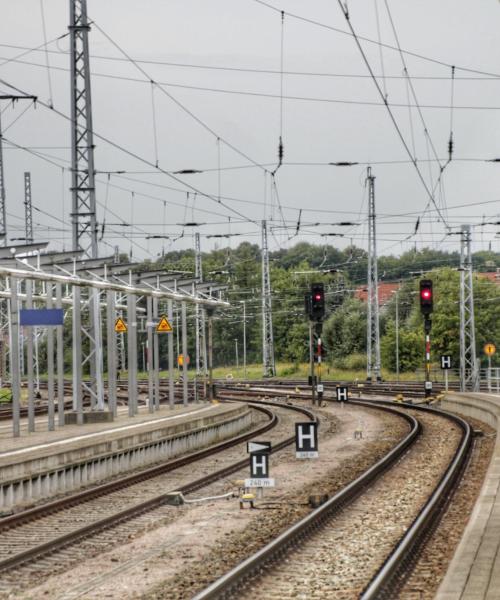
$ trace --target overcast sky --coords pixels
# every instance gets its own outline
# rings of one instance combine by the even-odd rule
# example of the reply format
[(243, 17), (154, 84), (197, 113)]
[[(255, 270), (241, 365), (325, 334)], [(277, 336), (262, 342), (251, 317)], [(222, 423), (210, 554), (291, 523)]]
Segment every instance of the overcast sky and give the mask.
[[(272, 249), (302, 241), (366, 246), (366, 168), (369, 163), (375, 176), (379, 253), (400, 253), (412, 247), (458, 248), (458, 236), (448, 235), (438, 211), (452, 232), (461, 224), (500, 220), (500, 164), (486, 161), (500, 157), (500, 56), (499, 47), (500, 3), (496, 0), (349, 1), (350, 21), (366, 57), (420, 173), (412, 164), (353, 37), (337, 1), (262, 3), (255, 0), (88, 0), (88, 12), (93, 24), (90, 36), (94, 130), (116, 146), (96, 138), (97, 203), (99, 223), (106, 222), (100, 252), (108, 255), (116, 244), (137, 259), (156, 256), (163, 250), (191, 247), (194, 229), (181, 223), (198, 222), (204, 251), (228, 243), (234, 246), (244, 239), (260, 243), (259, 222), (266, 217), (272, 228)], [(70, 248), (70, 122), (39, 105), (35, 110), (24, 101), (14, 105), (1, 101), (9, 238), (23, 236), (23, 172), (32, 173), (33, 200), (38, 237), (52, 240), (52, 249)], [(68, 0), (42, 0), (47, 32), (43, 34), (41, 0), (0, 0), (0, 79), (69, 114)], [(474, 248), (499, 250), (498, 227), (475, 227)], [(280, 131), (284, 146), (284, 163), (275, 176), (275, 188), (269, 173), (276, 167)], [(204, 173), (171, 177), (155, 169), (156, 159), (164, 172), (196, 168)], [(444, 168), (440, 185), (435, 186), (440, 169), (447, 163), (451, 124), (454, 138), (453, 161)], [(281, 9), (283, 13), (283, 78), (281, 74)], [(338, 160), (361, 163), (350, 167), (329, 166)], [(28, 147), (39, 156), (14, 148), (12, 144)], [(227, 240), (205, 236), (240, 234)], [(404, 54), (399, 54), (391, 19)], [(358, 224), (350, 227), (334, 225), (344, 220)], [(344, 237), (324, 237), (321, 233), (344, 233)], [(146, 239), (148, 235), (167, 235), (170, 239)], [(0, 93), (12, 93), (5, 83), (0, 83)], [(118, 146), (135, 153), (141, 161), (121, 151)], [(412, 236), (419, 215), (422, 220), (417, 234)], [(50, 52), (25, 50), (46, 46)], [(301, 208), (301, 227), (294, 238)], [(281, 80), (283, 84), (282, 115), (280, 110)], [(404, 59), (411, 82), (404, 77)], [(432, 201), (427, 191), (437, 188)], [(106, 171), (127, 171), (108, 176)], [(453, 85), (451, 65), (456, 65)]]

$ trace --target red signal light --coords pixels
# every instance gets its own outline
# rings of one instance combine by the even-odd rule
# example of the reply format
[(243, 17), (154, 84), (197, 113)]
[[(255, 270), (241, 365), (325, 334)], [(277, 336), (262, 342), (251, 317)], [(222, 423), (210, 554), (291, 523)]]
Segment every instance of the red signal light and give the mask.
[(320, 294), (316, 294), (315, 296), (315, 300), (319, 301), (321, 300), (321, 296)]
[(426, 288), (421, 291), (421, 295), (424, 300), (428, 300), (431, 298), (432, 294), (431, 290), (428, 288)]

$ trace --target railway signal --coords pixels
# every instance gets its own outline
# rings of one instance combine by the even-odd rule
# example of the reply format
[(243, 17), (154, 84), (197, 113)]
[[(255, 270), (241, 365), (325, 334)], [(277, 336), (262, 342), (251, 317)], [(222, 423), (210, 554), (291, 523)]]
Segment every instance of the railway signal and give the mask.
[(324, 283), (313, 283), (311, 286), (311, 290), (310, 313), (309, 315), (311, 320), (317, 322), (321, 321), (324, 317), (325, 313), (325, 302)]
[(419, 295), (420, 299), (420, 307), (421, 313), (424, 317), (425, 350), (425, 384), (424, 388), (425, 392), (425, 397), (429, 397), (432, 392), (432, 383), (430, 375), (430, 347), (431, 349), (430, 335), (432, 323), (430, 316), (433, 311), (433, 289), (432, 280), (428, 279), (420, 280), (419, 287), (420, 291)]
[(432, 280), (425, 279), (420, 281), (420, 306), (421, 312), (424, 317), (428, 317), (433, 311), (433, 289)]

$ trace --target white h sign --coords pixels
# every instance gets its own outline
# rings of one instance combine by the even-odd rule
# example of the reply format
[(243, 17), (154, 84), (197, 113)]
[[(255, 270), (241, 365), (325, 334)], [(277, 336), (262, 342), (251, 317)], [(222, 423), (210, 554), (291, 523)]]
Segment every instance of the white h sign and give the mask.
[(308, 422), (306, 423), (295, 423), (296, 433), (295, 440), (296, 448), (296, 458), (318, 458), (318, 422)]
[(268, 454), (258, 454), (250, 454), (250, 476), (252, 479), (259, 478), (269, 478), (269, 465)]
[(348, 387), (346, 386), (340, 386), (336, 387), (336, 393), (337, 401), (342, 402), (348, 401)]
[(441, 355), (441, 369), (445, 370), (446, 369), (451, 369), (451, 356), (449, 355)]

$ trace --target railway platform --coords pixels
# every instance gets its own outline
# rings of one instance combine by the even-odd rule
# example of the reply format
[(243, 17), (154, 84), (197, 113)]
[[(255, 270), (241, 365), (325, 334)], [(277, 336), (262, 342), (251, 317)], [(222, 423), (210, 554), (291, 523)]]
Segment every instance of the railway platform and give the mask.
[(186, 406), (177, 405), (172, 409), (166, 406), (150, 414), (145, 406), (132, 420), (127, 416), (126, 408), (118, 410), (118, 416), (114, 421), (79, 425), (68, 425), (51, 432), (40, 430), (18, 438), (0, 436), (0, 512), (6, 513), (12, 510), (61, 493), (73, 491), (90, 484), (97, 483), (110, 477), (165, 460), (219, 441), (249, 427), (252, 423), (252, 411), (244, 404), (215, 404), (200, 402)]
[(436, 600), (497, 600), (500, 596), (500, 442), (498, 437), (498, 429), (500, 422), (500, 395), (477, 393), (448, 393), (442, 403), (442, 408), (481, 420), (497, 430), (497, 437), (493, 455), (479, 496), (464, 533), (436, 596)]

